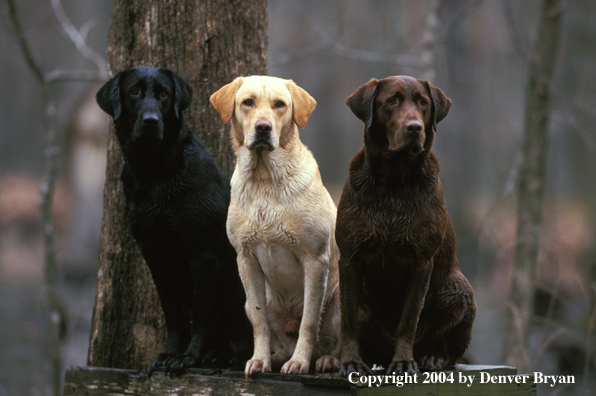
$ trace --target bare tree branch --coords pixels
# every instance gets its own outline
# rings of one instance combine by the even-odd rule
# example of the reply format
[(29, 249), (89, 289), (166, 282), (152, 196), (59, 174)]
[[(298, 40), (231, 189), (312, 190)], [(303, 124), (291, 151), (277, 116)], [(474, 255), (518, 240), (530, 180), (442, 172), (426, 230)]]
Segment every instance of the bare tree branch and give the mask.
[(105, 82), (108, 76), (104, 73), (94, 71), (82, 70), (54, 70), (45, 74), (45, 79), (47, 83), (60, 82), (84, 81), (93, 82)]
[(74, 27), (67, 16), (59, 0), (51, 0), (52, 5), (63, 30), (67, 36), (75, 45), (81, 55), (95, 64), (98, 72), (84, 71), (65, 71), (55, 70), (45, 75), (42, 67), (35, 57), (21, 25), (14, 0), (7, 0), (10, 19), (20, 48), (27, 65), (34, 75), (39, 85), (45, 110), (43, 121), (46, 133), (46, 168), (41, 190), (41, 220), (44, 239), (45, 261), (45, 277), (47, 293), (46, 319), (48, 323), (48, 333), (46, 343), (46, 352), (52, 368), (51, 381), (54, 395), (61, 395), (62, 369), (62, 364), (60, 334), (60, 328), (63, 321), (62, 312), (62, 305), (58, 294), (59, 282), (59, 275), (57, 261), (57, 251), (52, 218), (52, 204), (58, 170), (59, 147), (57, 138), (56, 115), (56, 106), (50, 95), (48, 86), (50, 82), (79, 80), (94, 81), (105, 81), (107, 77), (107, 65), (104, 59), (90, 48), (84, 40), (89, 28), (87, 26), (83, 34)]
[[(534, 306), (535, 272), (540, 243), (542, 205), (546, 180), (546, 158), (548, 150), (548, 124), (551, 108), (551, 84), (559, 43), (562, 8), (560, 0), (543, 0), (537, 35), (532, 53), (529, 59), (528, 80), (524, 127), (523, 161), (520, 169), (518, 189), (518, 218), (517, 239), (511, 285), (510, 304), (517, 315), (508, 317), (505, 342), (503, 351), (507, 364), (515, 364), (523, 373), (529, 369), (529, 361), (527, 357), (527, 343)], [(556, 8), (559, 12), (553, 13)]]
[(405, 67), (410, 67), (419, 68), (424, 66), (419, 56), (399, 55), (392, 53), (383, 53), (356, 49), (349, 47), (337, 42), (331, 49), (333, 53), (342, 57), (356, 61), (376, 63), (386, 63), (399, 65)]
[(45, 81), (43, 70), (35, 60), (30, 46), (21, 27), (20, 21), (17, 15), (17, 11), (13, 0), (7, 0), (9, 12), (9, 17), (13, 25), (14, 31), (20, 47), (28, 67), (29, 67), (40, 85), (43, 85)]
[(42, 68), (33, 55), (31, 48), (23, 32), (17, 12), (14, 0), (8, 0), (10, 18), (22, 52), (25, 60), (41, 87), (42, 98), (46, 111), (43, 119), (46, 132), (46, 171), (41, 189), (41, 205), (42, 229), (44, 237), (45, 257), (45, 273), (47, 293), (46, 319), (48, 323), (48, 332), (46, 344), (46, 352), (52, 368), (51, 379), (54, 395), (61, 395), (62, 367), (60, 336), (60, 326), (63, 320), (61, 313), (61, 303), (57, 291), (59, 280), (56, 256), (56, 246), (51, 213), (52, 201), (57, 171), (57, 158), (59, 150), (56, 137), (56, 109), (48, 91), (48, 86)]
[(356, 49), (342, 44), (339, 39), (334, 38), (330, 35), (326, 33), (324, 29), (315, 27), (311, 29), (318, 31), (322, 38), (316, 43), (301, 49), (281, 54), (269, 60), (269, 67), (274, 67), (310, 57), (326, 51), (330, 51), (335, 54), (344, 58), (362, 62), (393, 64), (404, 67), (423, 68), (424, 64), (420, 56), (400, 55), (393, 53), (386, 53)]
[(436, 32), (438, 25), (438, 11), (440, 4), (440, 0), (432, 0), (430, 4), (429, 10), (426, 16), (426, 28), (423, 34), (422, 41), (423, 49), (421, 58), (423, 70), (421, 77), (428, 80), (434, 80), (435, 76), (435, 58), (436, 36)]
[(51, 0), (51, 3), (63, 31), (76, 47), (80, 54), (87, 59), (95, 64), (97, 68), (97, 70), (105, 76), (104, 80), (106, 80), (108, 76), (108, 72), (107, 63), (105, 59), (88, 46), (85, 40), (85, 36), (74, 26), (68, 17), (64, 10), (60, 0)]
[(286, 64), (295, 61), (305, 59), (323, 52), (332, 48), (333, 44), (327, 37), (321, 41), (306, 47), (302, 48), (298, 50), (284, 53), (269, 58), (268, 67), (274, 67)]

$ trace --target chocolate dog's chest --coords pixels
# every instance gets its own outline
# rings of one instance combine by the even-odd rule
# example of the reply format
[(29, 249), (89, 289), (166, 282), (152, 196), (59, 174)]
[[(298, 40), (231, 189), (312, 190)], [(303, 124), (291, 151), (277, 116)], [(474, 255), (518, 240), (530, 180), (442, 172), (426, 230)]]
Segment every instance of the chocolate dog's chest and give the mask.
[(379, 197), (366, 205), (360, 205), (360, 217), (367, 226), (368, 234), (362, 247), (367, 253), (366, 267), (376, 273), (388, 275), (395, 270), (397, 274), (403, 274), (417, 264), (424, 252), (438, 249), (440, 242), (439, 235), (443, 227), (436, 216), (430, 216), (429, 213), (436, 212), (429, 203), (429, 199), (420, 195), (415, 198), (409, 195), (399, 197), (387, 194), (384, 198)]

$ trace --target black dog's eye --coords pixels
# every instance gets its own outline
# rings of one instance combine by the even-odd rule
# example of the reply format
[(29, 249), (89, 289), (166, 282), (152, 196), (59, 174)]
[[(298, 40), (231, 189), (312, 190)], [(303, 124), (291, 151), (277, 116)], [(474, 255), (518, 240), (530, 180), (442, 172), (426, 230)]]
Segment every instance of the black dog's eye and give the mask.
[(162, 98), (166, 98), (168, 95), (167, 91), (162, 91), (160, 95)]
[(254, 102), (253, 99), (247, 99), (242, 102), (242, 103), (247, 106), (252, 106)]
[(284, 102), (282, 101), (276, 101), (275, 104), (275, 108), (282, 108), (286, 106)]
[(135, 89), (134, 87), (131, 91), (131, 95), (135, 96), (139, 94), (139, 89), (135, 87)]

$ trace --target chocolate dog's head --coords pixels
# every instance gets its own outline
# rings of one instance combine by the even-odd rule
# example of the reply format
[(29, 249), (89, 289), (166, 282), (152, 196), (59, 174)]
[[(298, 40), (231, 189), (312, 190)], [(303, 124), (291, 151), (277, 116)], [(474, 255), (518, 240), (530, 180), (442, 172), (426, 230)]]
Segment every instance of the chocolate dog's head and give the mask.
[(123, 149), (140, 144), (144, 147), (151, 148), (159, 147), (162, 141), (177, 138), (173, 136), (164, 136), (164, 131), (179, 131), (182, 120), (182, 111), (190, 106), (192, 99), (193, 91), (189, 84), (172, 71), (167, 69), (143, 66), (126, 70), (119, 73), (110, 80), (98, 91), (96, 98), (98, 105), (107, 113), (113, 117), (116, 129), (117, 136)]
[(425, 80), (416, 79), (408, 76), (392, 76), (381, 80), (373, 79), (363, 85), (347, 99), (346, 103), (353, 113), (364, 122), (370, 138), (393, 151), (409, 150), (415, 153), (419, 153), (425, 150), (429, 151), (432, 146), (436, 129), (436, 124), (444, 118), (451, 109), (452, 103), (441, 90)]

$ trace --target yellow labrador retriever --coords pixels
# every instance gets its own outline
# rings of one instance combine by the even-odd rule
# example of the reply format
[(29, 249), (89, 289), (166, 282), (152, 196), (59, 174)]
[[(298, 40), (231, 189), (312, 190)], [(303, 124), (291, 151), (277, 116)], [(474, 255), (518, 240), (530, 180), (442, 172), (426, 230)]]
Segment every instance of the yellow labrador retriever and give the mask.
[(231, 120), (232, 142), (236, 157), (236, 166), (231, 181), (231, 201), (227, 222), (228, 237), (238, 253), (238, 267), (247, 297), (245, 308), (254, 330), (254, 356), (246, 363), (245, 374), (247, 378), (254, 373), (281, 369), (281, 373), (307, 373), (312, 361), (316, 361), (316, 371), (333, 371), (339, 369), (339, 327), (338, 250), (334, 236), (336, 208), (328, 192), (323, 186), (317, 164), (309, 150), (300, 142), (298, 128), (303, 128), (316, 104), (315, 100), (305, 91), (290, 80), (264, 76), (238, 77), (213, 94), (210, 100), (225, 124)]

